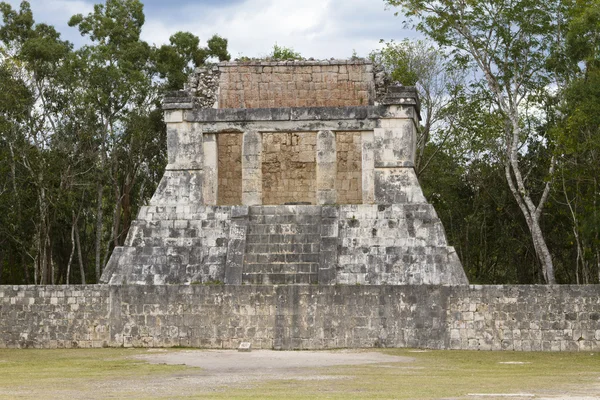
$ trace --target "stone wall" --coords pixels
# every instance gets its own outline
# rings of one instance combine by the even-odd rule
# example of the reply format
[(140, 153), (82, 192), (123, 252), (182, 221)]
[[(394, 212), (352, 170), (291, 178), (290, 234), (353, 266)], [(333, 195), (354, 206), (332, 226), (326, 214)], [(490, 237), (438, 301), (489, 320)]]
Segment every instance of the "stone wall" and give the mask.
[[(274, 283), (294, 283), (396, 285), (410, 284), (447, 285), (467, 285), (468, 281), (453, 247), (447, 245), (444, 229), (432, 206), (426, 203), (419, 204), (371, 205), (366, 204), (340, 205), (204, 206), (200, 205), (146, 206), (141, 208), (138, 218), (132, 224), (124, 246), (116, 248), (103, 274), (103, 282), (114, 284), (147, 284), (151, 285), (223, 282), (236, 285), (246, 282), (255, 284)], [(277, 194), (305, 188), (292, 184), (288, 187), (279, 186)], [(295, 172), (290, 165), (284, 171)], [(285, 201), (287, 197), (281, 196), (278, 201)], [(294, 194), (311, 193), (307, 190)], [(302, 248), (290, 245), (303, 244)]]
[(42, 348), (105, 347), (111, 343), (110, 332), (111, 322), (109, 312), (111, 306), (110, 289), (105, 285), (71, 286), (0, 286), (0, 348)]
[(404, 286), (234, 285), (172, 285), (152, 286), (130, 285), (89, 285), (85, 286), (0, 286), (0, 347), (18, 348), (33, 347), (42, 348), (124, 346), (156, 347), (187, 346), (211, 348), (236, 348), (240, 341), (251, 341), (254, 348), (303, 349), (390, 347), (413, 347), (446, 349), (540, 351), (600, 351), (600, 299), (598, 286)]
[(600, 351), (600, 285), (570, 286), (475, 286), (452, 289), (448, 298), (447, 323), (449, 337), (448, 348), (455, 349), (538, 351)]
[(365, 61), (330, 60), (332, 61), (296, 61), (274, 62), (225, 63), (219, 63), (219, 108), (253, 108), (327, 106), (356, 106), (373, 104), (375, 96), (375, 81), (372, 63)]
[(217, 205), (236, 205), (241, 204), (242, 200), (242, 134), (238, 133), (222, 133), (217, 135), (218, 163), (218, 174)]
[(342, 284), (392, 285), (419, 284), (428, 284), (464, 285), (468, 282), (454, 248), (447, 245), (444, 228), (432, 205), (425, 203), (417, 204), (371, 205), (347, 205), (338, 207), (338, 256), (336, 274), (336, 282)]
[(117, 247), (103, 273), (103, 277), (108, 276), (112, 284), (144, 284), (157, 285), (179, 283), (190, 283), (223, 282), (225, 278), (225, 269), (232, 222), (232, 207), (222, 207), (195, 205), (177, 206), (147, 206), (141, 207), (138, 217), (131, 225), (124, 247)]
[(336, 142), (336, 177), (335, 186), (338, 204), (359, 204), (363, 202), (362, 195), (362, 132), (336, 132), (335, 136)]
[(306, 202), (312, 204), (316, 203), (316, 132), (278, 133), (262, 133), (262, 177), (263, 205), (283, 204), (289, 202)]

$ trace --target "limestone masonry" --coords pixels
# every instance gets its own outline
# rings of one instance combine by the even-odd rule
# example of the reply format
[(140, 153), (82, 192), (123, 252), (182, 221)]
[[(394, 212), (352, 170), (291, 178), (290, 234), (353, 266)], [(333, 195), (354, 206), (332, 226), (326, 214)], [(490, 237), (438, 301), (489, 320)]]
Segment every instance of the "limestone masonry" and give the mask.
[(251, 342), (253, 348), (290, 350), (340, 348), (402, 347), (445, 349), (537, 351), (600, 351), (600, 298), (597, 286), (442, 286), (416, 285), (401, 286), (381, 285), (376, 286), (274, 285), (125, 285), (90, 285), (82, 286), (0, 286), (0, 347), (17, 348), (126, 347), (163, 347), (182, 346), (235, 349), (242, 342)]
[(149, 205), (142, 208), (123, 247), (116, 248), (101, 280), (111, 284), (196, 284), (200, 283), (251, 284), (350, 284), (395, 285), (409, 284), (464, 285), (469, 284), (455, 251), (447, 244), (443, 227), (432, 206), (425, 200), (414, 171), (416, 131), (419, 120), (419, 103), (415, 88), (390, 86), (369, 61), (318, 61), (223, 63), (196, 71), (184, 91), (172, 93), (163, 101), (168, 138), (168, 165), (163, 178)]
[(164, 101), (168, 140), (168, 166), (155, 194), (133, 222), (125, 245), (115, 249), (101, 280), (108, 284), (81, 286), (0, 286), (0, 347), (23, 348), (104, 347), (108, 346), (237, 348), (241, 342), (251, 342), (252, 348), (283, 349), (317, 349), (355, 347), (417, 347), (439, 349), (547, 351), (600, 351), (600, 286), (470, 286), (455, 251), (448, 244), (439, 217), (424, 197), (414, 171), (416, 129), (419, 119), (419, 102), (414, 88), (386, 86), (386, 75), (364, 60), (283, 62), (224, 63), (197, 71), (189, 80), (186, 90), (170, 94)]

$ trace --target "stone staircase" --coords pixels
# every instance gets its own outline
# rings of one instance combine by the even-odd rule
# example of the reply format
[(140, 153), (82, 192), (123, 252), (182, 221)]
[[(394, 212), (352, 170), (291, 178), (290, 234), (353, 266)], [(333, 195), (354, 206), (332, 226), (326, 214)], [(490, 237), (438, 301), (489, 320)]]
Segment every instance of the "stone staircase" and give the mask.
[(320, 260), (321, 226), (321, 207), (304, 205), (298, 206), (272, 206), (250, 207), (243, 269), (242, 282), (246, 284), (318, 284), (318, 272)]

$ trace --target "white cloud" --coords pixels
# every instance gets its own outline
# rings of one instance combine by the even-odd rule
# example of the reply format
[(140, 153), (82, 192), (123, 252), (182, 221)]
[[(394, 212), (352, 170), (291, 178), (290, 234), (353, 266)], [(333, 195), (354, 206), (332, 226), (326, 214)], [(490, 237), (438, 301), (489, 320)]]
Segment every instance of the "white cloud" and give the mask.
[[(281, 46), (292, 47), (306, 57), (325, 58), (346, 58), (351, 56), (354, 49), (360, 56), (366, 56), (370, 51), (379, 46), (379, 39), (399, 39), (418, 36), (415, 32), (402, 29), (402, 19), (394, 16), (392, 10), (384, 10), (384, 0), (245, 0), (232, 3), (195, 0), (171, 0), (168, 7), (154, 5), (149, 1), (145, 6), (146, 22), (143, 28), (142, 38), (152, 44), (160, 45), (168, 42), (169, 36), (178, 31), (190, 31), (205, 41), (216, 33), (228, 39), (230, 52), (234, 58), (240, 55), (254, 57), (268, 54), (276, 42)], [(68, 27), (67, 22), (72, 15), (80, 13), (85, 14), (93, 11), (93, 4), (104, 0), (30, 0), (31, 5), (36, 21), (52, 24), (61, 32), (63, 37), (79, 45), (86, 42), (75, 28)], [(7, 0), (17, 9), (21, 0)]]
[(229, 39), (229, 47), (232, 55), (259, 56), (269, 53), (276, 41), (281, 46), (291, 47), (307, 57), (324, 58), (346, 58), (352, 55), (353, 50), (364, 56), (377, 47), (379, 39), (400, 39), (406, 36), (415, 36), (415, 33), (401, 29), (401, 20), (393, 15), (392, 11), (384, 9), (383, 0), (247, 0), (241, 3), (217, 8), (210, 8), (205, 5), (189, 5), (167, 17), (151, 14), (148, 9), (147, 21), (142, 34), (143, 38), (151, 43), (160, 44), (167, 42), (170, 35), (180, 30), (192, 32), (204, 40), (216, 33)]

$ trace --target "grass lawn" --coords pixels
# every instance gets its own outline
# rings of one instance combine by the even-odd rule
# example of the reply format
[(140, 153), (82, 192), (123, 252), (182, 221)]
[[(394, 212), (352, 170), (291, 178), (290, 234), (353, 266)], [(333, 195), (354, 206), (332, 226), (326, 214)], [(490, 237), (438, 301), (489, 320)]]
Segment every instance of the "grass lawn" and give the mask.
[[(134, 356), (151, 354), (155, 350), (137, 349), (78, 349), (74, 350), (0, 350), (0, 399), (30, 398), (34, 399), (70, 398), (92, 399), (101, 398), (189, 398), (307, 399), (320, 398), (343, 399), (356, 398), (407, 399), (548, 398), (565, 399), (600, 398), (600, 355), (595, 353), (530, 353), (518, 352), (416, 351), (408, 349), (367, 350), (414, 358), (408, 362), (390, 362), (362, 365), (309, 368), (285, 371), (275, 376), (248, 368), (245, 373), (226, 371), (209, 373), (203, 369), (178, 365), (150, 364)], [(492, 394), (513, 395), (513, 397), (495, 396), (473, 396), (476, 394)], [(514, 397), (517, 392), (527, 396)], [(198, 357), (202, 357), (202, 351), (198, 349)]]

